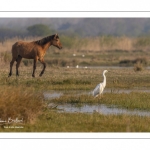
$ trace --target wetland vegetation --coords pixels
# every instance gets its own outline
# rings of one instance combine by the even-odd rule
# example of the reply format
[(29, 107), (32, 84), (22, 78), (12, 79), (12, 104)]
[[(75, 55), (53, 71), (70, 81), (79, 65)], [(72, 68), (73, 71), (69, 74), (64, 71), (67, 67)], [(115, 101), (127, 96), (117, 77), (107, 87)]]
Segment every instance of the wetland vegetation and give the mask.
[[(148, 116), (129, 115), (125, 114), (116, 115), (112, 114), (106, 115), (95, 112), (90, 114), (77, 112), (75, 113), (59, 112), (57, 111), (57, 105), (68, 104), (74, 104), (78, 107), (85, 104), (93, 105), (104, 104), (108, 106), (115, 106), (119, 108), (124, 108), (130, 110), (150, 111), (150, 75), (149, 77), (150, 71), (148, 67), (150, 63), (149, 58), (150, 55), (148, 38), (108, 37), (97, 37), (93, 39), (87, 38), (83, 40), (75, 39), (74, 42), (70, 41), (63, 37), (64, 43), (64, 49), (60, 51), (52, 47), (47, 52), (45, 56), (45, 62), (48, 64), (45, 73), (42, 77), (38, 76), (41, 70), (42, 65), (38, 63), (35, 75), (36, 77), (32, 79), (32, 61), (23, 59), (19, 70), (20, 72), (20, 76), (16, 78), (15, 73), (15, 66), (13, 69), (13, 73), (12, 77), (8, 78), (9, 68), (9, 62), (11, 58), (11, 54), (10, 52), (11, 46), (16, 39), (8, 39), (0, 45), (1, 50), (0, 53), (1, 58), (0, 71), (0, 131), (3, 132), (150, 132), (150, 117)], [(103, 80), (102, 73), (104, 69), (108, 69), (105, 92), (102, 98), (95, 98), (89, 93), (94, 89), (97, 84)], [(15, 122), (5, 124), (1, 122), (10, 117), (13, 118), (23, 119), (23, 124), (18, 124), (24, 128), (6, 128), (6, 127), (15, 125)], [(45, 99), (43, 92), (60, 92), (64, 93), (58, 97), (51, 99)], [(54, 103), (56, 107), (52, 108), (48, 107), (49, 103)], [(91, 39), (95, 42), (90, 45)], [(130, 92), (125, 92), (126, 90), (130, 90)], [(79, 64), (79, 68), (75, 67)]]

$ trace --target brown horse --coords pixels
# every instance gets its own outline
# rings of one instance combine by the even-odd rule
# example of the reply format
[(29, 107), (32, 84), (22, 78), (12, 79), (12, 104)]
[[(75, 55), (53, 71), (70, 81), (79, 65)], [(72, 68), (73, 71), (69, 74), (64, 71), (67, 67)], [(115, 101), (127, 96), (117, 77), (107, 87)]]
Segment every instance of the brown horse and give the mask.
[(18, 70), (20, 63), (22, 59), (22, 58), (33, 59), (34, 61), (33, 66), (33, 70), (32, 77), (35, 77), (35, 74), (36, 64), (38, 60), (43, 64), (43, 68), (40, 74), (41, 77), (44, 72), (46, 67), (46, 63), (44, 61), (44, 56), (48, 48), (52, 45), (60, 49), (62, 49), (62, 47), (58, 34), (56, 34), (43, 38), (43, 39), (31, 42), (27, 42), (19, 41), (15, 43), (12, 47), (12, 59), (10, 63), (10, 72), (8, 77), (10, 77), (12, 74), (12, 67), (15, 61), (17, 62), (16, 65), (16, 76), (19, 76)]

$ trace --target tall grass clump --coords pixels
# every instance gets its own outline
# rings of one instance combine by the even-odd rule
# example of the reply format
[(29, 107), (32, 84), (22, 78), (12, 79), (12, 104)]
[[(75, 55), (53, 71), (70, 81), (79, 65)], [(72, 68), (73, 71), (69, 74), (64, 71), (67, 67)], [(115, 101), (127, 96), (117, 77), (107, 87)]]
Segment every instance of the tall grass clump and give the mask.
[(139, 62), (137, 62), (134, 66), (134, 71), (142, 71), (143, 69), (143, 65)]
[(1, 60), (1, 61), (6, 63), (10, 61), (11, 60), (11, 56), (10, 52), (6, 51), (5, 52), (1, 52), (0, 56)]
[(134, 66), (134, 70), (136, 71), (140, 71), (145, 67), (148, 65), (148, 61), (146, 57), (140, 57), (132, 60), (130, 59), (125, 59), (120, 61), (119, 64), (122, 66), (132, 66), (133, 65)]
[(134, 43), (134, 47), (138, 49), (142, 49), (145, 50), (149, 49), (150, 45), (150, 37), (138, 37), (137, 39), (136, 37), (136, 42)]
[(134, 49), (133, 45), (134, 39), (127, 37), (121, 36), (123, 37), (108, 36), (103, 36), (99, 38), (100, 49), (103, 50), (132, 50)]
[(135, 58), (134, 65), (134, 71), (142, 71), (144, 68), (145, 67), (147, 66), (148, 62), (146, 58), (137, 58), (136, 60)]
[(11, 118), (16, 119), (14, 118), (23, 119), (24, 124), (25, 123), (33, 123), (36, 119), (38, 115), (42, 112), (42, 108), (44, 108), (43, 98), (42, 98), (40, 94), (35, 93), (31, 88), (27, 89), (23, 87), (10, 87), (4, 88), (0, 87), (0, 118), (3, 120), (8, 120), (6, 119)]

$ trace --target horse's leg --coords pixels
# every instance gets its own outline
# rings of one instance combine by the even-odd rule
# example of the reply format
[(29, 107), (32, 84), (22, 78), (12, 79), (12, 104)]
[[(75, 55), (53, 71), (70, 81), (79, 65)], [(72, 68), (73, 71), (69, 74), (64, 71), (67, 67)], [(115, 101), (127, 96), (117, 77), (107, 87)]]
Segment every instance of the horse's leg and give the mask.
[(43, 72), (44, 73), (46, 66), (46, 62), (45, 64), (44, 59), (39, 59), (39, 61), (43, 64), (43, 68), (39, 76), (42, 76)]
[(16, 59), (14, 58), (12, 58), (12, 61), (10, 63), (10, 72), (8, 76), (9, 78), (12, 74), (12, 69), (14, 62)]
[(17, 61), (16, 68), (16, 76), (19, 76), (18, 68), (19, 68), (20, 63), (22, 59), (23, 58), (19, 55), (16, 61)]
[(37, 58), (35, 58), (34, 61), (33, 66), (33, 70), (32, 77), (35, 77), (35, 72), (36, 68)]

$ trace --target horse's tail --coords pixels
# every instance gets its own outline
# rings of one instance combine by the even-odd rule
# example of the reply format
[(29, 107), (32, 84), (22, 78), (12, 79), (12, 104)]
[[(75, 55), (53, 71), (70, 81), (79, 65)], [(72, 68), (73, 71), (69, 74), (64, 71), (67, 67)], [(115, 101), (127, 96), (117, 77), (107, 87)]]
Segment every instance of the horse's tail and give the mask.
[(16, 43), (12, 45), (11, 51), (12, 53), (12, 57), (17, 59), (18, 55), (17, 42)]

